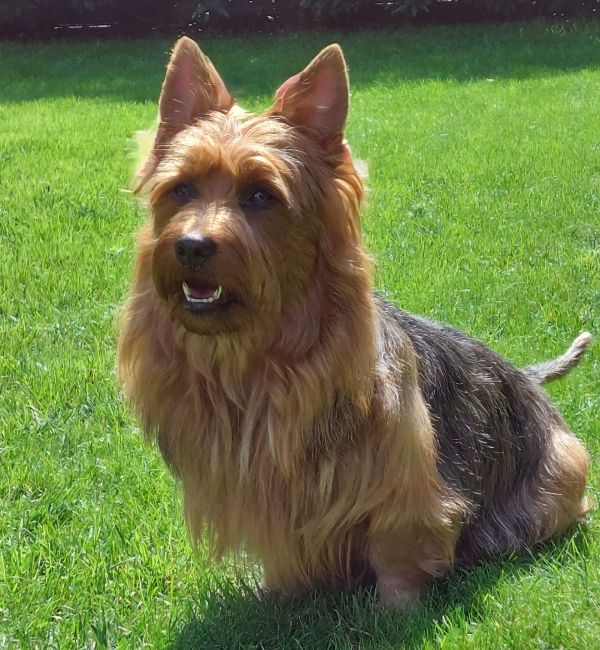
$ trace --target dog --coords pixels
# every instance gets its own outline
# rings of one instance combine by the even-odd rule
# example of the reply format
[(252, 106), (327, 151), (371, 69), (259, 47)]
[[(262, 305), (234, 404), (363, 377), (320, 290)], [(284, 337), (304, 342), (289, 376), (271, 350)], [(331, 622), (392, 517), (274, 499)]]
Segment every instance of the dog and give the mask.
[(131, 293), (122, 312), (118, 353), (118, 376), (147, 436), (156, 440), (166, 463), (182, 484), (186, 519), (194, 539), (207, 538), (216, 557), (243, 547), (262, 562), (266, 588), (292, 595), (318, 588), (351, 588), (375, 582), (382, 602), (398, 609), (412, 605), (430, 581), (458, 566), (529, 548), (571, 527), (589, 511), (585, 488), (589, 456), (542, 391), (541, 384), (568, 373), (589, 347), (592, 336), (584, 332), (559, 359), (519, 370), (477, 341), (456, 330), (401, 311), (372, 291), (372, 264), (361, 240), (360, 211), (364, 190), (343, 134), (349, 103), (347, 68), (340, 47), (332, 44), (277, 90), (272, 108), (259, 115), (248, 114), (236, 104), (213, 65), (192, 40), (183, 37), (172, 50), (159, 102), (159, 120), (153, 144), (135, 178), (135, 190), (148, 205), (152, 218), (141, 228)]

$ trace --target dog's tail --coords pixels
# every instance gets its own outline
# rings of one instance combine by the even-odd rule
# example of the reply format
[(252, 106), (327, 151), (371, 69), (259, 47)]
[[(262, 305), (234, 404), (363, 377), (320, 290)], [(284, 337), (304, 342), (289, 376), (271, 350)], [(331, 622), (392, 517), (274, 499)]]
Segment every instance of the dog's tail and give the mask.
[(579, 362), (590, 346), (593, 340), (592, 335), (588, 332), (582, 332), (573, 342), (567, 351), (556, 359), (525, 367), (521, 370), (536, 383), (543, 384), (561, 378), (570, 372)]

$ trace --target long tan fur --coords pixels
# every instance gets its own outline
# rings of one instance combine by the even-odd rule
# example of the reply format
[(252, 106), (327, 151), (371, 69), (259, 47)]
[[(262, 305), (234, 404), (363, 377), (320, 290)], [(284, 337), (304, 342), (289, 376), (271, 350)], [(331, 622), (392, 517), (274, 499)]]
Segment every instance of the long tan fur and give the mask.
[[(122, 312), (118, 375), (149, 438), (156, 438), (162, 454), (183, 485), (185, 511), (193, 536), (207, 535), (216, 556), (243, 546), (263, 561), (267, 585), (290, 593), (324, 584), (351, 587), (375, 574), (385, 601), (401, 605), (418, 593), (426, 578), (444, 573), (452, 564), (461, 524), (469, 517), (475, 502), (441, 479), (435, 432), (420, 385), (420, 360), (408, 335), (385, 335), (372, 289), (372, 267), (362, 244), (359, 213), (364, 191), (342, 136), (347, 106), (347, 73), (340, 49), (334, 46), (323, 51), (303, 72), (287, 81), (278, 91), (273, 108), (259, 116), (248, 115), (234, 105), (216, 71), (189, 39), (181, 39), (172, 54), (160, 102), (160, 121), (153, 148), (138, 174), (138, 189), (146, 198), (153, 216), (139, 233), (137, 261), (130, 296)], [(231, 304), (209, 316), (193, 315), (183, 299), (180, 283), (188, 277), (224, 287)], [(218, 253), (192, 269), (183, 269), (174, 252), (176, 242), (199, 233), (218, 245)], [(245, 207), (241, 197), (263, 187), (274, 197), (265, 208)], [(176, 199), (182, 183), (188, 200)]]

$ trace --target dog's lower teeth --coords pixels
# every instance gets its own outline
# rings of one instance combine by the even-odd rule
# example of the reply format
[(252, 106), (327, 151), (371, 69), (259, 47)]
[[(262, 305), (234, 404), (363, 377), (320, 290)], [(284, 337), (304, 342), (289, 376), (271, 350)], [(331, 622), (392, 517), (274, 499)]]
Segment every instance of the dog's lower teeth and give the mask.
[(214, 291), (213, 295), (207, 298), (196, 298), (192, 297), (190, 291), (189, 287), (186, 282), (182, 282), (182, 287), (184, 295), (187, 301), (191, 303), (201, 303), (205, 304), (214, 302), (220, 298), (222, 294), (222, 286), (220, 286)]

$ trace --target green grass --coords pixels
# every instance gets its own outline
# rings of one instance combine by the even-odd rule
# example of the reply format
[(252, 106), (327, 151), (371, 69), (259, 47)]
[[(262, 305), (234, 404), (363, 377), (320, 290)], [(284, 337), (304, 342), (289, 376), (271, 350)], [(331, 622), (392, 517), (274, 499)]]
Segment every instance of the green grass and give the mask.
[[(154, 450), (147, 447), (114, 388), (115, 316), (125, 294), (133, 262), (133, 233), (144, 217), (126, 194), (129, 136), (153, 121), (169, 41), (31, 45), (0, 43), (0, 647), (47, 648), (117, 647), (232, 648), (600, 648), (600, 525), (596, 514), (589, 525), (535, 554), (482, 566), (434, 584), (417, 613), (407, 617), (378, 608), (371, 593), (319, 596), (300, 602), (256, 598), (252, 589), (256, 569), (209, 563), (203, 550), (195, 558), (182, 521), (179, 492)], [(350, 64), (353, 89), (348, 135), (356, 156), (369, 161), (371, 191), (364, 221), (368, 243), (378, 262), (377, 286), (405, 308), (457, 325), (521, 364), (554, 356), (582, 329), (600, 332), (600, 24), (568, 28), (518, 24), (339, 36)], [(265, 108), (275, 87), (336, 36), (309, 35), (204, 41), (203, 45), (241, 102), (251, 109)], [(598, 500), (600, 448), (600, 348), (598, 344), (575, 373), (549, 390), (574, 430), (586, 441), (594, 462), (590, 492)]]

